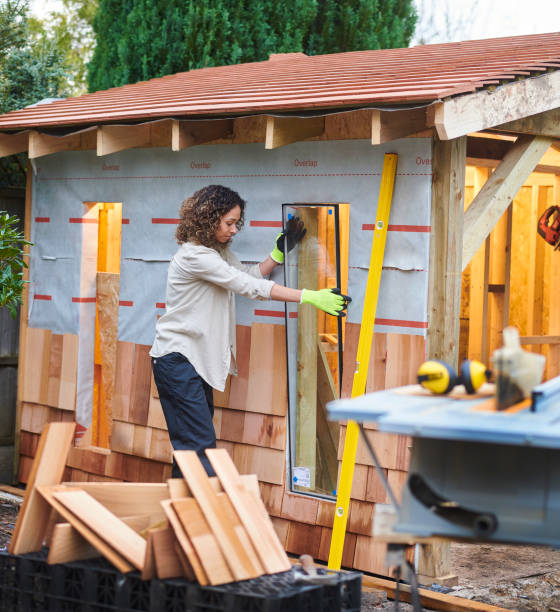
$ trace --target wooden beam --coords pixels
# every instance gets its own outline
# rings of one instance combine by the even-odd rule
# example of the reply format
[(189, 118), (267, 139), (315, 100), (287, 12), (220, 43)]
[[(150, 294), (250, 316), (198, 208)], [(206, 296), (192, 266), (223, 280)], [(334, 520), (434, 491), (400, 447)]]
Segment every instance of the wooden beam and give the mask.
[(0, 134), (0, 157), (7, 156), (27, 151), (28, 147), (29, 131), (24, 131), (14, 134), (10, 134), (4, 133)]
[(371, 125), (371, 144), (376, 145), (380, 144), (410, 135), (426, 129), (426, 107), (421, 108), (391, 111), (372, 110)]
[(427, 348), (427, 357), (431, 359), (443, 359), (455, 368), (458, 360), (459, 319), (461, 284), (461, 262), (466, 150), (466, 136), (452, 141), (444, 141), (434, 138), (433, 149), (433, 162), (434, 174), (432, 182), (430, 254)]
[(273, 149), (312, 137), (321, 136), (325, 128), (325, 117), (311, 117), (307, 118), (291, 117), (267, 117), (265, 145), (265, 149)]
[(464, 225), (462, 261), (462, 269), (464, 269), (512, 201), (518, 191), (529, 176), (550, 145), (551, 139), (542, 137), (520, 136), (469, 206), (465, 213)]
[(226, 119), (224, 120), (194, 121), (187, 121), (173, 120), (172, 127), (172, 151), (179, 151), (185, 148), (224, 138), (233, 138), (233, 119)]
[(499, 131), (511, 132), (521, 134), (528, 134), (551, 137), (552, 138), (560, 138), (560, 108), (551, 110), (508, 122), (492, 128)]
[(513, 82), (497, 88), (493, 91), (485, 90), (470, 94), (463, 94), (428, 107), (428, 125), (435, 127), (441, 140), (448, 140), (471, 133), (491, 128), (560, 107), (560, 71), (555, 71), (540, 76)]
[(97, 156), (102, 156), (135, 147), (148, 147), (151, 143), (151, 126), (147, 123), (136, 125), (106, 125), (98, 127), (97, 136)]
[[(91, 144), (84, 141), (84, 136), (86, 130), (61, 136), (55, 136), (38, 132), (34, 130), (29, 133), (29, 158), (33, 159), (61, 151), (76, 150), (89, 148), (91, 149), (95, 148), (92, 140)], [(88, 132), (97, 129), (94, 127), (87, 131)]]

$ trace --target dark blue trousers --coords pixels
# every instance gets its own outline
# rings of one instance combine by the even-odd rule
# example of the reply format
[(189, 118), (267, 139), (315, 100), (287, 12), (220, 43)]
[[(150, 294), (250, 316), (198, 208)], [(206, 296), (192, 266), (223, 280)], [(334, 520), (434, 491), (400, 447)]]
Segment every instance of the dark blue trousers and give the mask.
[[(200, 376), (187, 358), (176, 352), (152, 359), (152, 367), (173, 450), (192, 450), (196, 451), (209, 476), (215, 476), (214, 471), (204, 452), (205, 448), (216, 448), (216, 437), (212, 419), (214, 411), (212, 388)], [(174, 459), (173, 460), (172, 477), (183, 477)]]

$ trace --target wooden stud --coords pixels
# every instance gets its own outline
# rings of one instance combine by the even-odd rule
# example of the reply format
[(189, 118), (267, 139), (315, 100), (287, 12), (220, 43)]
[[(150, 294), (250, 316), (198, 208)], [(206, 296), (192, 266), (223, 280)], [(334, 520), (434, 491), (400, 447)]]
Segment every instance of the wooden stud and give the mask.
[(174, 457), (179, 467), (212, 530), (225, 557), (231, 571), (236, 580), (243, 580), (253, 578), (259, 575), (242, 545), (237, 534), (225, 517), (216, 496), (215, 492), (209, 482), (205, 471), (195, 451), (174, 451)]
[(550, 145), (551, 139), (542, 137), (520, 136), (465, 212), (462, 257), (462, 265), (464, 269), (499, 219), (508, 207), (518, 191), (535, 167)]
[(426, 129), (426, 108), (417, 108), (397, 111), (383, 111), (375, 109), (371, 111), (371, 144), (376, 145), (395, 140)]
[(313, 137), (321, 136), (325, 129), (325, 117), (309, 117), (305, 118), (293, 117), (268, 117), (266, 125), (265, 149), (273, 149)]
[(447, 141), (433, 140), (433, 167), (438, 169), (433, 178), (432, 190), (428, 314), (427, 349), (427, 358), (443, 360), (457, 368), (461, 279), (461, 268), (463, 204), (466, 149), (466, 137)]
[(55, 485), (60, 483), (75, 429), (75, 423), (50, 423), (45, 428), (42, 434), (28, 481), (24, 500), (19, 512), (9, 548), (10, 554), (21, 554), (40, 550), (46, 533), (49, 507), (47, 503), (37, 492), (37, 487), (44, 485)]
[[(245, 528), (263, 566), (268, 573), (280, 572), (289, 570), (291, 566), (280, 543), (277, 538), (272, 525), (266, 514), (263, 503), (260, 497), (254, 495), (246, 489), (231, 459), (224, 449), (208, 449), (206, 453), (241, 521)], [(255, 508), (259, 505), (261, 506), (261, 511)]]
[(3, 133), (0, 134), (0, 157), (4, 157), (24, 152), (28, 150), (29, 131), (25, 131), (13, 134)]
[(190, 121), (172, 120), (172, 151), (179, 151), (185, 148), (202, 144), (220, 139), (230, 139), (233, 135), (233, 119), (228, 119), (218, 120), (196, 121)]

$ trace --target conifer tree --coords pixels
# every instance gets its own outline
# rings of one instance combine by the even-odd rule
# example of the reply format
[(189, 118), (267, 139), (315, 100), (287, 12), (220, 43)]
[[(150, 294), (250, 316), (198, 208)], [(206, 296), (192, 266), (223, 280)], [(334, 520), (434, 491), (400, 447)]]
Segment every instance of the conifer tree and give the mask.
[(89, 90), (94, 91), (197, 68), (267, 60), (271, 53), (302, 52), (311, 55), (348, 51), (406, 46), (412, 36), (417, 18), (412, 0), (275, 0), (100, 0), (94, 23), (97, 43), (88, 73)]

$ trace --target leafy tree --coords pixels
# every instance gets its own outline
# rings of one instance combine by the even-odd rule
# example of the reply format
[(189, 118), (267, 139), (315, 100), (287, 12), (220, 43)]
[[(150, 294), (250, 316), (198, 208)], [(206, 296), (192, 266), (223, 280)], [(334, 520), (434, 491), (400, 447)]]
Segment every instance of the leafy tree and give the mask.
[(346, 51), (383, 48), (407, 45), (414, 31), (416, 15), (412, 0), (263, 0), (157, 0), (99, 0), (99, 8), (93, 23), (96, 36), (96, 45), (88, 72), (89, 91), (94, 91), (197, 68), (267, 60), (270, 53), (303, 52), (310, 55)]
[(23, 260), (23, 246), (32, 244), (24, 239), (24, 235), (17, 228), (20, 219), (5, 212), (0, 212), (0, 307), (7, 307), (14, 318), (17, 318), (17, 308), (21, 301), (21, 297), (24, 284), (23, 275), (23, 268), (28, 266)]

